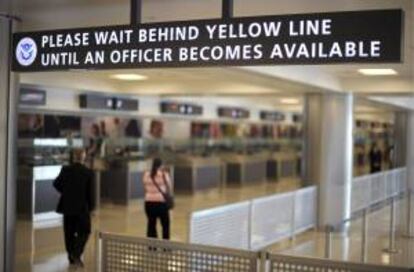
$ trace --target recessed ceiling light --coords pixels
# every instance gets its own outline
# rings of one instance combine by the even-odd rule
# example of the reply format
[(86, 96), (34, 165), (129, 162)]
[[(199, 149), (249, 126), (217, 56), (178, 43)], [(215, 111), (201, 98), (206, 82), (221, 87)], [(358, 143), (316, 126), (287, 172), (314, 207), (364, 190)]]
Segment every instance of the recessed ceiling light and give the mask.
[(283, 98), (279, 101), (283, 104), (299, 104), (299, 100), (295, 98)]
[(115, 79), (129, 81), (138, 81), (145, 80), (149, 77), (143, 75), (135, 74), (114, 74), (110, 76), (110, 78)]
[(397, 75), (397, 72), (393, 69), (359, 69), (358, 72), (364, 75), (371, 76), (388, 75)]

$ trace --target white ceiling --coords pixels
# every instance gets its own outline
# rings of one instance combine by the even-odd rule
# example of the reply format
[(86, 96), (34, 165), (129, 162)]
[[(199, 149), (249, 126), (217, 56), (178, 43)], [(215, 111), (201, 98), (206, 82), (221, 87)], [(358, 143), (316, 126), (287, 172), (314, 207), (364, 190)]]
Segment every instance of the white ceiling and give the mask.
[[(248, 72), (238, 69), (216, 68), (185, 68), (183, 69), (150, 69), (137, 71), (132, 70), (86, 71), (55, 72), (43, 73), (25, 73), (21, 74), (21, 82), (28, 84), (36, 84), (59, 87), (70, 87), (76, 89), (139, 94), (146, 95), (220, 95), (235, 96), (233, 95), (248, 96), (286, 96), (286, 94), (300, 95), (312, 89), (306, 85)], [(111, 79), (110, 76), (119, 73), (137, 73), (148, 77), (143, 81), (123, 81), (115, 79)]]
[[(140, 95), (154, 95), (171, 98), (178, 97), (196, 102), (202, 98), (207, 101), (220, 101), (230, 105), (259, 105), (266, 108), (275, 108), (298, 112), (302, 110), (302, 98), (307, 89), (306, 85), (279, 80), (234, 69), (214, 68), (201, 68), (199, 69), (153, 69), (140, 71), (140, 74), (149, 77), (144, 81), (129, 82), (113, 79), (109, 76), (120, 72), (125, 73), (137, 71), (93, 71), (83, 72), (79, 71), (42, 73), (26, 73), (21, 75), (21, 82), (25, 84), (45, 86), (57, 91), (69, 89)], [(280, 101), (285, 98), (294, 98), (298, 100), (298, 104), (286, 105)]]
[[(301, 93), (311, 91), (331, 90), (343, 92), (347, 91), (366, 94), (398, 94), (399, 99), (414, 93), (414, 36), (413, 32), (414, 12), (414, 0), (409, 0), (259, 0), (235, 0), (235, 16), (248, 16), (297, 13), (339, 11), (369, 9), (402, 8), (406, 11), (405, 52), (403, 64), (381, 65), (339, 65), (317, 66), (281, 66), (197, 69), (163, 69), (134, 71), (149, 76), (149, 81), (137, 83), (123, 83), (107, 80), (108, 72), (68, 73), (62, 74), (25, 74), (22, 80), (30, 82), (50, 80), (52, 76), (59, 79), (72, 78), (71, 85), (80, 85), (95, 82), (97, 88), (127, 92), (175, 94), (235, 94), (268, 96), (272, 94)], [(23, 19), (19, 27), (22, 31), (47, 29), (66, 28), (129, 23), (129, 0), (14, 0), (14, 13)], [(143, 22), (149, 22), (216, 18), (220, 16), (221, 0), (143, 0)], [(364, 77), (355, 71), (360, 68), (372, 68), (389, 67), (398, 71), (399, 75), (390, 77)]]
[(387, 96), (371, 96), (370, 99), (377, 102), (390, 104), (398, 107), (412, 109), (410, 110), (414, 110), (414, 95), (410, 95), (412, 96), (391, 96), (393, 97)]

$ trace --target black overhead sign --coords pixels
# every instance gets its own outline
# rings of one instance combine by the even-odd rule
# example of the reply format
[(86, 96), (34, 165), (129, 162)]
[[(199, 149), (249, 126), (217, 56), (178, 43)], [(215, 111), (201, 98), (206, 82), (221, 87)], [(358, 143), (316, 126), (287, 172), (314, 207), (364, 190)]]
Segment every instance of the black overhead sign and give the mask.
[(286, 117), (285, 118), (285, 114), (280, 112), (274, 111), (261, 111), (260, 113), (260, 117), (262, 120), (273, 121), (284, 121)]
[(91, 94), (83, 94), (79, 96), (80, 107), (86, 109), (112, 110), (127, 111), (139, 111), (139, 104), (138, 100), (134, 99), (114, 97), (110, 97), (101, 95)]
[(193, 104), (184, 103), (168, 102), (161, 102), (160, 107), (161, 112), (164, 113), (170, 114), (191, 115), (202, 115), (203, 111), (203, 107)]
[(236, 119), (245, 119), (250, 117), (250, 112), (247, 110), (243, 108), (235, 107), (219, 107), (217, 111), (219, 117), (231, 118)]
[(176, 22), (113, 26), (21, 33), (14, 33), (13, 38), (13, 70), (18, 72), (76, 69), (112, 69), (166, 67), (185, 67), (206, 66), (302, 64), (357, 63), (371, 63), (400, 62), (402, 55), (402, 28), (403, 14), (402, 10), (375, 10), (373, 11), (362, 11), (253, 17)]
[(80, 107), (86, 109), (95, 109), (108, 110), (112, 110), (113, 108), (113, 99), (110, 97), (92, 94), (83, 94), (79, 96)]
[(127, 111), (138, 111), (139, 109), (139, 103), (137, 99), (122, 98), (116, 97), (114, 98), (113, 99), (113, 108), (114, 110)]
[(42, 90), (26, 88), (22, 88), (20, 89), (19, 100), (19, 104), (22, 105), (41, 106), (46, 105), (46, 91)]

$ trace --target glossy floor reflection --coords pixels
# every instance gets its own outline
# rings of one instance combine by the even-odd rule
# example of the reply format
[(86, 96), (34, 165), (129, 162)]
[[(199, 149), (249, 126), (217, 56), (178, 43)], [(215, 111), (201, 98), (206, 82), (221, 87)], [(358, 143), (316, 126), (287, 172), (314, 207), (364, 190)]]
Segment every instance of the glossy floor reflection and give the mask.
[[(368, 216), (368, 236), (365, 260), (362, 255), (362, 219), (361, 217), (351, 221), (348, 231), (342, 234), (333, 234), (330, 253), (331, 259), (338, 260), (344, 260), (358, 263), (363, 261), (373, 264), (387, 264), (406, 267), (414, 267), (414, 239), (410, 239), (403, 236), (406, 214), (406, 204), (405, 200), (398, 200), (396, 207), (396, 239), (395, 248), (399, 250), (399, 253), (393, 254), (384, 253), (382, 250), (389, 247), (390, 211), (390, 205), (383, 206), (377, 210), (371, 212)], [(303, 256), (322, 258), (326, 257), (325, 246), (326, 237), (325, 233), (316, 231), (311, 231), (300, 235), (291, 241), (284, 241), (268, 248), (271, 252)]]
[[(33, 229), (32, 224), (26, 221), (18, 221), (17, 226), (16, 249), (16, 271), (23, 272), (48, 272), (77, 271), (69, 268), (64, 249), (63, 235), (61, 227), (57, 227), (38, 229)], [(277, 183), (265, 183), (239, 188), (232, 187), (200, 193), (193, 196), (178, 196), (176, 199), (176, 206), (172, 214), (172, 240), (181, 241), (187, 241), (189, 218), (191, 212), (193, 211), (249, 199), (257, 197), (295, 189), (299, 186), (298, 180), (285, 180)], [(113, 205), (102, 205), (101, 209), (94, 214), (93, 219), (93, 229), (96, 230), (126, 234), (136, 236), (145, 236), (146, 222), (142, 201), (136, 201), (126, 207)], [(85, 265), (85, 269), (78, 269), (78, 271), (95, 271), (94, 254), (94, 238), (92, 235), (84, 255)]]

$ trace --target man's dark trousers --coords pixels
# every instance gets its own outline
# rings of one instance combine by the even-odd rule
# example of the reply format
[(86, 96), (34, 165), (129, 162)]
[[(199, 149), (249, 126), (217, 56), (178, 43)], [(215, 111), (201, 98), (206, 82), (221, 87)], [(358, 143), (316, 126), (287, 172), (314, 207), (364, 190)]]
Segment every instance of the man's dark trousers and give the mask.
[(78, 259), (82, 256), (85, 247), (91, 232), (91, 222), (89, 213), (82, 215), (64, 215), (63, 219), (65, 242), (66, 249), (69, 255), (69, 258), (73, 260)]

